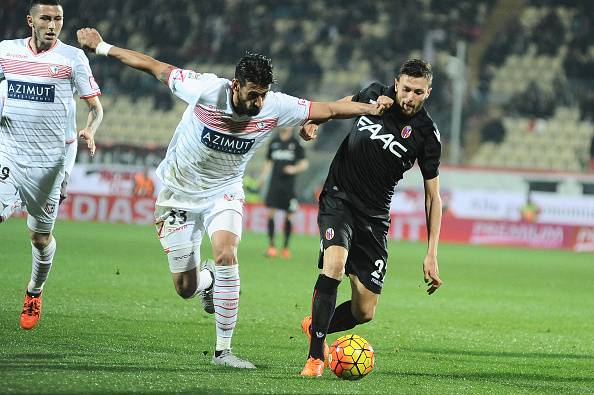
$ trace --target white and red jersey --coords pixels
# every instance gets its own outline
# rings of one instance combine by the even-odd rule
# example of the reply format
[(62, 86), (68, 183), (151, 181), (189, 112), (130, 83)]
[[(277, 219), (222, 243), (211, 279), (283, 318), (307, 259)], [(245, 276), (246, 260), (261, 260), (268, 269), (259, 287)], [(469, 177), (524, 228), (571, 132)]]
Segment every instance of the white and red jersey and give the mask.
[(65, 142), (76, 136), (74, 92), (82, 98), (96, 97), (102, 93), (94, 80), (87, 57), (82, 50), (65, 44), (58, 40), (51, 49), (37, 54), (31, 48), (31, 38), (0, 41), (0, 66), (6, 80), (6, 96), (2, 115), (10, 120), (0, 125), (0, 153), (6, 154), (17, 164), (30, 167), (53, 167), (63, 164), (65, 153)]
[[(241, 192), (243, 175), (248, 161), (276, 127), (301, 125), (308, 119), (311, 103), (307, 100), (272, 91), (267, 93), (261, 110), (257, 116), (239, 115), (233, 111), (231, 81), (218, 77), (213, 74), (202, 74), (188, 70), (174, 69), (171, 74), (168, 81), (170, 88), (175, 95), (186, 101), (188, 105), (169, 145), (166, 156), (157, 169), (157, 175), (176, 196), (186, 199), (210, 197), (223, 191)], [(192, 209), (185, 204), (185, 209)]]

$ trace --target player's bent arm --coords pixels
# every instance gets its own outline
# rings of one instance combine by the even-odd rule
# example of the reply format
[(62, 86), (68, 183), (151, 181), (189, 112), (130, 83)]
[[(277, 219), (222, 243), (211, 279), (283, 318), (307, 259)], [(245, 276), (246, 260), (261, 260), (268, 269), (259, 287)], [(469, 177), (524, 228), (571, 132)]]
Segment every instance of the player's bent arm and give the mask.
[(381, 115), (385, 109), (376, 104), (371, 104), (355, 102), (348, 102), (338, 101), (336, 102), (312, 102), (309, 117), (308, 119), (315, 121), (326, 121), (330, 119), (344, 119), (364, 115)]
[(103, 108), (100, 101), (98, 97), (92, 97), (83, 99), (86, 102), (89, 112), (85, 129), (91, 130), (94, 135), (98, 129), (103, 119)]
[(437, 257), (437, 252), (440, 233), (442, 213), (442, 203), (439, 190), (439, 175), (434, 178), (428, 180), (424, 180), (425, 198), (425, 204), (426, 222), (428, 237), (428, 246), (427, 255), (433, 256)]

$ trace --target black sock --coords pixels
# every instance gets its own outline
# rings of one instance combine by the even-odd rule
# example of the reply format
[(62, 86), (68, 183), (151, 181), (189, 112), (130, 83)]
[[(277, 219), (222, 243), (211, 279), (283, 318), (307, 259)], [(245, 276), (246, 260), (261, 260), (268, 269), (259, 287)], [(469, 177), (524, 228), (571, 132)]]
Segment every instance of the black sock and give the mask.
[(284, 238), (285, 236), (284, 244), (284, 248), (288, 248), (290, 236), (291, 236), (292, 228), (292, 221), (287, 218), (285, 219), (284, 230)]
[(341, 281), (333, 279), (322, 274), (320, 274), (315, 286), (312, 303), (312, 322), (310, 330), (311, 336), (309, 355), (314, 358), (324, 360), (323, 349), (323, 345), (335, 307), (338, 286)]
[(333, 333), (343, 331), (354, 328), (356, 325), (361, 324), (355, 318), (352, 313), (351, 306), (352, 304), (350, 300), (343, 303), (336, 308), (333, 315), (328, 329), (328, 333)]
[(275, 225), (274, 220), (273, 218), (269, 218), (268, 221), (268, 229), (269, 245), (273, 247), (274, 245), (274, 239)]

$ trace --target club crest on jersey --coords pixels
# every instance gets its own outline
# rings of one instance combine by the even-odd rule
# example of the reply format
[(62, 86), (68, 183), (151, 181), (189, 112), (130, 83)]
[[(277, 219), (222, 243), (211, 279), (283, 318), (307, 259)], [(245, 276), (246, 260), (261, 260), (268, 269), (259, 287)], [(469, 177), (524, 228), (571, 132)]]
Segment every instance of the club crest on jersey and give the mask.
[(403, 138), (407, 138), (411, 135), (412, 131), (412, 127), (410, 125), (406, 125), (402, 130), (401, 133), (401, 137)]
[(44, 208), (44, 211), (48, 214), (53, 214), (55, 210), (56, 205), (51, 203), (47, 203)]
[(60, 71), (60, 67), (57, 65), (50, 65), (49, 68), (49, 72), (51, 76), (56, 76), (58, 75)]
[(325, 232), (325, 236), (326, 240), (332, 240), (334, 237), (335, 233), (333, 228), (327, 228)]

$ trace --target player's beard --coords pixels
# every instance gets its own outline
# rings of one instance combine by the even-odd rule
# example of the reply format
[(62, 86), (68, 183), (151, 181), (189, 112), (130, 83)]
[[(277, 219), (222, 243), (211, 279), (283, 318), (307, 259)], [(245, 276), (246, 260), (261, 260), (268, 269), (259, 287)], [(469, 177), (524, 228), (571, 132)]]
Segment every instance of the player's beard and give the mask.
[(249, 109), (243, 102), (239, 102), (236, 109), (239, 114), (244, 115), (251, 116), (255, 116), (259, 114), (260, 110), (257, 106), (253, 106)]

